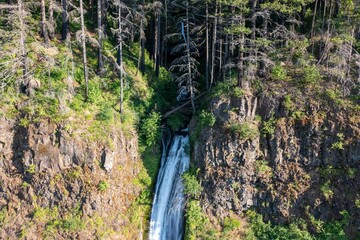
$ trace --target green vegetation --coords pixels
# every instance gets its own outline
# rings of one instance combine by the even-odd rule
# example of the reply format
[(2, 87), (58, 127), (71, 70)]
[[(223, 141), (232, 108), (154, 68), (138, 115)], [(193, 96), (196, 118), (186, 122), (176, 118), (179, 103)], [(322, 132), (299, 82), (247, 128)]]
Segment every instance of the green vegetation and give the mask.
[(30, 174), (34, 174), (36, 169), (36, 165), (34, 164), (30, 164), (30, 165), (26, 167), (26, 172)]
[(142, 124), (141, 125), (140, 133), (145, 142), (146, 146), (151, 146), (158, 142), (159, 142), (161, 136), (160, 133), (160, 121), (161, 117), (159, 113), (155, 112), (151, 112), (151, 113), (148, 117), (144, 119)]
[(271, 75), (272, 79), (280, 81), (282, 81), (286, 80), (287, 76), (287, 74), (286, 70), (282, 65), (278, 64), (276, 64), (273, 68), (271, 72)]
[(2, 227), (5, 222), (7, 218), (8, 214), (6, 207), (2, 207), (0, 211), (0, 227)]
[(265, 135), (269, 135), (271, 136), (275, 133), (276, 125), (276, 119), (273, 117), (271, 117), (268, 121), (264, 121), (262, 122), (262, 126), (260, 130), (261, 134)]
[(268, 166), (268, 162), (263, 160), (257, 160), (255, 163), (255, 169), (257, 174), (265, 176), (272, 177), (273, 175), (272, 167)]
[(223, 222), (223, 231), (225, 234), (234, 230), (240, 227), (241, 225), (240, 221), (238, 219), (230, 217), (226, 217)]
[(182, 177), (184, 185), (184, 193), (190, 196), (191, 198), (198, 199), (203, 189), (196, 177), (197, 176), (193, 174), (188, 171), (183, 174)]
[(246, 239), (251, 240), (267, 240), (272, 239), (291, 240), (295, 239), (304, 240), (314, 240), (313, 236), (306, 230), (306, 225), (303, 221), (298, 224), (293, 223), (288, 226), (273, 225), (269, 222), (265, 223), (262, 216), (253, 211), (248, 211), (247, 216), (250, 222), (250, 227), (246, 234)]
[(198, 119), (199, 122), (198, 123), (200, 128), (210, 127), (214, 126), (214, 125), (216, 121), (214, 114), (210, 112), (207, 112), (203, 110), (203, 111), (200, 112)]
[(355, 202), (355, 206), (358, 208), (360, 208), (360, 199), (356, 199)]
[(243, 122), (245, 123), (233, 123), (229, 125), (228, 126), (228, 130), (232, 133), (238, 135), (240, 139), (245, 140), (252, 140), (259, 136), (259, 132), (258, 127), (248, 122)]
[(193, 240), (206, 238), (206, 236), (211, 235), (211, 230), (209, 227), (209, 220), (207, 219), (200, 206), (200, 201), (191, 199), (188, 203), (186, 209), (185, 218), (186, 216), (185, 231), (185, 239), (188, 240)]
[(241, 88), (237, 87), (234, 87), (232, 90), (232, 92), (233, 96), (237, 98), (242, 98), (240, 97), (244, 96), (244, 92)]
[(104, 180), (101, 180), (97, 186), (98, 190), (101, 192), (103, 192), (107, 190), (110, 186), (108, 182)]
[(309, 65), (311, 66), (306, 66), (304, 70), (304, 76), (302, 82), (304, 84), (314, 84), (319, 81), (322, 77), (322, 76), (317, 66), (315, 65)]
[(324, 196), (328, 201), (333, 198), (334, 194), (333, 189), (332, 191), (331, 182), (329, 181), (327, 181), (321, 185), (321, 188), (320, 188)]
[(333, 149), (342, 150), (344, 149), (344, 135), (343, 133), (339, 133), (337, 134), (338, 140), (338, 141), (334, 143), (333, 143), (331, 148)]
[(184, 127), (184, 120), (185, 120), (183, 115), (179, 113), (175, 113), (177, 114), (172, 115), (168, 118), (166, 122), (169, 127), (174, 131), (176, 131), (183, 127)]

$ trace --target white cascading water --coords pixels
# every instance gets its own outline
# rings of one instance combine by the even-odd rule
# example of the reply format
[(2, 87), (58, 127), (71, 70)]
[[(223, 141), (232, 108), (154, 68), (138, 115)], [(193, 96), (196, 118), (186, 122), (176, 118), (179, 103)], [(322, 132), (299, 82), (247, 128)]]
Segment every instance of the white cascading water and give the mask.
[(165, 139), (163, 142), (164, 147), (161, 161), (161, 165), (158, 176), (157, 181), (151, 216), (149, 238), (151, 240), (180, 240), (183, 238), (184, 226), (183, 228), (185, 198), (183, 192), (184, 185), (183, 187), (181, 176), (189, 168), (189, 157), (185, 150), (185, 146), (187, 146), (189, 142), (188, 136), (178, 135), (174, 137), (169, 149)]

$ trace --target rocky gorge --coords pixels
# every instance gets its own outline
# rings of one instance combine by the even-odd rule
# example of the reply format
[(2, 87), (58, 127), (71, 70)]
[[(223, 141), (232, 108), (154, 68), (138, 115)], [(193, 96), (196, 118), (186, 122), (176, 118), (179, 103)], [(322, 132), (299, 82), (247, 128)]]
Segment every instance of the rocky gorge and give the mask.
[[(121, 130), (115, 130), (110, 133), (112, 142), (111, 146), (92, 141), (88, 141), (76, 136), (83, 129), (77, 128), (75, 133), (65, 129), (63, 125), (44, 120), (40, 122), (23, 127), (13, 120), (0, 118), (0, 190), (1, 228), (0, 235), (12, 239), (23, 237), (27, 239), (37, 239), (41, 236), (45, 238), (50, 236), (59, 239), (67, 238), (88, 239), (95, 236), (104, 237), (111, 233), (112, 238), (117, 239), (139, 234), (140, 229), (134, 229), (134, 233), (125, 233), (122, 226), (129, 224), (128, 211), (134, 199), (138, 196), (141, 188), (133, 182), (139, 173), (142, 166), (138, 154), (137, 138), (135, 134), (126, 138)], [(60, 231), (53, 231), (59, 227)]]
[(231, 212), (240, 215), (251, 208), (262, 214), (264, 218), (278, 224), (288, 224), (297, 219), (307, 219), (312, 230), (316, 231), (315, 219), (321, 221), (338, 220), (343, 218), (342, 212), (346, 210), (350, 217), (346, 230), (350, 237), (355, 239), (360, 228), (359, 215), (359, 194), (360, 129), (358, 113), (351, 108), (342, 107), (333, 102), (315, 101), (307, 96), (294, 99), (304, 99), (302, 103), (294, 102), (280, 92), (259, 97), (259, 105), (254, 116), (248, 114), (248, 96), (235, 97), (230, 94), (212, 99), (207, 110), (216, 118), (215, 124), (199, 130), (197, 119), (192, 120), (192, 135), (197, 137), (193, 144), (193, 161), (200, 170), (198, 177), (204, 189), (201, 198), (202, 205), (212, 219), (229, 217)]

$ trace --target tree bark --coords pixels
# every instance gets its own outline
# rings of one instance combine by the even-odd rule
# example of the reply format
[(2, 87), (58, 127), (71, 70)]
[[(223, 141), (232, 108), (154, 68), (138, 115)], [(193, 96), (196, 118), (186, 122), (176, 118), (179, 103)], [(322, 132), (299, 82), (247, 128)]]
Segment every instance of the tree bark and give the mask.
[(104, 70), (103, 55), (102, 51), (103, 49), (103, 33), (102, 14), (102, 9), (103, 3), (102, 5), (102, 0), (98, 0), (97, 3), (97, 19), (98, 37), (98, 45), (99, 43), (98, 50), (98, 60), (97, 71), (98, 75), (99, 75), (103, 74)]
[(67, 34), (68, 30), (69, 20), (67, 9), (67, 0), (62, 0), (62, 41), (66, 41), (67, 39)]
[[(22, 0), (18, 0), (18, 11), (20, 27), (20, 43), (19, 41), (21, 51), (21, 55), (22, 71), (23, 75), (22, 77), (23, 85), (26, 86), (27, 86), (28, 82), (28, 72), (27, 57), (27, 53), (25, 43), (25, 37), (26, 39), (25, 30), (25, 25), (23, 17), (23, 2)], [(29, 93), (28, 90), (29, 89), (25, 89), (26, 92)]]
[(123, 78), (122, 53), (122, 24), (121, 15), (122, 9), (121, 4), (121, 0), (118, 0), (118, 35), (118, 50), (117, 63), (120, 69), (119, 75), (120, 81), (120, 114), (123, 114)]
[(82, 44), (83, 57), (84, 75), (85, 82), (86, 86), (85, 93), (86, 100), (88, 100), (89, 93), (88, 90), (88, 72), (87, 61), (86, 42), (86, 33), (84, 19), (84, 15), (83, 0), (80, 0), (80, 10), (81, 26), (81, 30), (82, 34), (81, 38)]
[(161, 15), (161, 11), (162, 10), (158, 9), (156, 11), (156, 21), (155, 26), (156, 24), (155, 35), (155, 76), (157, 77), (159, 76), (160, 60), (160, 56), (161, 38), (161, 18), (160, 20)]
[(208, 2), (206, 2), (206, 23), (205, 21), (206, 27), (206, 58), (205, 75), (206, 85), (206, 89), (209, 89), (210, 85), (209, 84), (209, 47), (210, 49), (209, 42), (209, 19), (208, 6)]
[(189, 10), (188, 1), (186, 1), (186, 19), (187, 23), (186, 30), (187, 40), (186, 44), (187, 50), (188, 68), (188, 72), (190, 92), (190, 98), (192, 106), (193, 114), (197, 113), (196, 112), (196, 109), (194, 99), (195, 95), (193, 90), (192, 75), (191, 61), (190, 48), (190, 33), (189, 14)]
[(51, 29), (49, 31), (49, 35), (50, 39), (53, 39), (55, 30), (54, 12), (54, 4), (53, 0), (49, 0), (49, 24), (51, 27)]
[[(146, 43), (145, 33), (143, 32), (141, 38), (141, 72), (144, 73), (145, 73), (145, 41)], [(142, 17), (145, 18), (144, 8), (145, 6), (145, 0), (142, 0)], [(142, 30), (144, 31), (145, 29)]]
[(214, 76), (215, 62), (216, 49), (217, 33), (217, 24), (218, 16), (217, 18), (218, 10), (218, 4), (216, 0), (215, 2), (216, 6), (215, 7), (215, 13), (214, 20), (213, 31), (212, 44), (212, 48), (211, 55), (212, 53), (211, 66), (210, 83), (209, 89), (210, 88), (211, 88), (213, 84), (214, 80)]
[(46, 23), (47, 22), (46, 19), (46, 11), (45, 0), (41, 0), (41, 33), (44, 39), (44, 43), (47, 44), (49, 43), (49, 39)]

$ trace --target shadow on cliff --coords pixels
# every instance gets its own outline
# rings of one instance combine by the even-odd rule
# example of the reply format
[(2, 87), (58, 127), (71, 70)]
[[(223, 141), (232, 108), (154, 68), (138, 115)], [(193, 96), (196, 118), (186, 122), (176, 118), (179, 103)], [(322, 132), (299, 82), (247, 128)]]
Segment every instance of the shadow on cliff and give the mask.
[(26, 169), (25, 168), (23, 160), (26, 151), (29, 150), (29, 144), (28, 133), (27, 128), (21, 125), (19, 118), (18, 118), (12, 129), (14, 133), (11, 146), (13, 154), (12, 159), (12, 166), (10, 169), (10, 171), (16, 174), (20, 174), (22, 175), (24, 174)]

